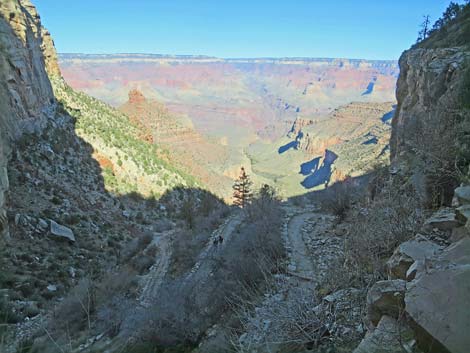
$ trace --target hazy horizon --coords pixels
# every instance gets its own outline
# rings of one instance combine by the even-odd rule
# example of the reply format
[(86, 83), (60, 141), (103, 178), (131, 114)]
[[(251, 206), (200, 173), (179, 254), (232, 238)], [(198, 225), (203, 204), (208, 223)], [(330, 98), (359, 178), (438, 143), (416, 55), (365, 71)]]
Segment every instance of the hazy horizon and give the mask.
[(178, 54), (154, 52), (98, 52), (94, 53), (86, 52), (58, 52), (59, 57), (61, 56), (74, 55), (97, 56), (112, 56), (110, 55), (123, 56), (125, 55), (130, 56), (134, 55), (139, 56), (152, 56), (166, 58), (164, 57), (179, 58), (191, 58), (231, 60), (304, 60), (341, 60), (364, 61), (375, 61), (394, 62), (398, 62), (398, 59), (371, 59), (360, 57), (332, 57), (294, 56), (271, 56), (258, 57), (254, 56), (240, 57), (223, 57), (201, 54)]
[(408, 1), (398, 0), (392, 3), (360, 0), (353, 3), (343, 0), (327, 2), (317, 2), (298, 0), (294, 4), (283, 1), (270, 2), (262, 0), (254, 3), (247, 0), (220, 2), (209, 0), (200, 1), (196, 5), (188, 0), (179, 0), (170, 2), (142, 0), (137, 2), (124, 0), (94, 2), (90, 0), (68, 3), (66, 7), (54, 0), (32, 0), (42, 15), (43, 24), (52, 32), (58, 51), (64, 53), (114, 54), (119, 53), (169, 53), (165, 55), (202, 55), (221, 58), (281, 58), (288, 57), (319, 58), (344, 58), (372, 60), (397, 60), (402, 52), (415, 42), (424, 15), (429, 15), (433, 23), (442, 13), (448, 4), (448, 0), (438, 0), (431, 2), (423, 0)]

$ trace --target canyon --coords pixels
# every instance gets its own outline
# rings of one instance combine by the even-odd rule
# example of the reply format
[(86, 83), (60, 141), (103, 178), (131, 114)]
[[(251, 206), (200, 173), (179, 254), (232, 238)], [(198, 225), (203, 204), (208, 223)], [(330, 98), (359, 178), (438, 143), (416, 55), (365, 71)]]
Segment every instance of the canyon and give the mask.
[[(179, 159), (181, 163), (208, 182), (211, 190), (225, 197), (230, 197), (230, 179), (236, 178), (238, 166), (243, 165), (253, 177), (257, 185), (264, 183), (274, 184), (285, 197), (305, 193), (310, 187), (305, 187), (299, 175), (303, 165), (315, 158), (322, 159), (328, 148), (336, 144), (358, 151), (364, 146), (363, 156), (373, 156), (367, 153), (368, 146), (361, 141), (345, 146), (343, 142), (360, 136), (349, 136), (351, 130), (339, 134), (333, 130), (336, 122), (335, 110), (352, 102), (356, 108), (344, 107), (360, 125), (363, 121), (369, 127), (360, 133), (373, 135), (372, 128), (383, 129), (381, 118), (387, 114), (393, 115), (393, 103), (385, 108), (382, 102), (393, 102), (396, 80), (399, 71), (396, 62), (341, 59), (269, 59), (223, 59), (207, 57), (122, 54), (110, 55), (60, 54), (59, 61), (65, 80), (74, 88), (96, 97), (133, 115), (145, 115), (146, 128), (155, 123), (154, 131), (160, 131), (161, 140), (174, 155), (182, 157), (182, 150), (191, 151), (192, 155)], [(299, 127), (299, 121), (328, 121), (305, 138), (302, 144), (317, 144), (315, 148), (297, 148), (282, 156), (278, 152), (286, 142), (288, 132)], [(378, 163), (376, 154), (367, 161), (354, 166), (350, 157), (339, 156), (338, 162), (344, 162), (335, 174), (344, 176), (352, 174), (357, 175), (365, 171), (364, 166)], [(138, 102), (132, 99), (126, 103), (128, 92), (138, 92), (147, 100)], [(267, 157), (272, 162), (256, 165), (256, 161)], [(167, 118), (163, 121), (157, 116), (161, 110)], [(375, 104), (380, 112), (371, 112), (369, 108)], [(201, 168), (212, 172), (212, 181)], [(146, 102), (153, 102), (146, 108), (141, 107)], [(319, 135), (332, 133), (335, 137)], [(193, 146), (189, 150), (181, 146)], [(175, 130), (176, 125), (183, 127)], [(382, 142), (387, 140), (385, 134)]]
[[(29, 0), (0, 1), (0, 166), (0, 351), (8, 353), (149, 352), (243, 352), (466, 353), (469, 347), (470, 267), (470, 42), (470, 5), (460, 6), (436, 29), (401, 55), (398, 68), (394, 62), (335, 59), (226, 59), (148, 55), (57, 55), (50, 33), (43, 28), (38, 13)], [(245, 185), (242, 208), (231, 204), (231, 185)], [(239, 171), (245, 165), (249, 178)]]

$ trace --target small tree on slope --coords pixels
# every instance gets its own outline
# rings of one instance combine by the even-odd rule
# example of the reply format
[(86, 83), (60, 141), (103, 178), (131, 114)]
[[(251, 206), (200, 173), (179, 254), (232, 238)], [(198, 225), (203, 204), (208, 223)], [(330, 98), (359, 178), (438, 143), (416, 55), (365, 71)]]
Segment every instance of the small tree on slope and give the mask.
[(233, 196), (234, 204), (242, 208), (246, 207), (250, 203), (252, 196), (251, 187), (252, 183), (245, 171), (244, 167), (241, 167), (240, 175), (233, 185), (234, 192)]

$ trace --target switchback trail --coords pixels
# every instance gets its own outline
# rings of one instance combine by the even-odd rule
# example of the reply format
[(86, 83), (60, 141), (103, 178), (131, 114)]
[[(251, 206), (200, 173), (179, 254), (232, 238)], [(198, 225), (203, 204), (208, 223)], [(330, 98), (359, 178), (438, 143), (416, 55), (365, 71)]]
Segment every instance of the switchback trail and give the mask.
[(170, 263), (171, 253), (171, 236), (175, 233), (173, 230), (164, 233), (160, 235), (154, 236), (153, 240), (150, 244), (150, 246), (157, 246), (158, 250), (155, 256), (155, 262), (150, 269), (148, 273), (142, 279), (144, 284), (143, 285), (141, 294), (139, 300), (140, 304), (145, 307), (150, 307), (153, 300), (157, 297), (159, 289), (167, 272)]

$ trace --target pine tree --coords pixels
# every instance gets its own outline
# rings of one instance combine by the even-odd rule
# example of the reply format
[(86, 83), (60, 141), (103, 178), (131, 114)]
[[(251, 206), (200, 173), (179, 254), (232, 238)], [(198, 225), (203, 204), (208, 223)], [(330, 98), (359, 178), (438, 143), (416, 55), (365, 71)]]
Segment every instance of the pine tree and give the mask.
[(251, 187), (252, 183), (245, 171), (245, 170), (242, 166), (240, 175), (233, 185), (234, 192), (233, 196), (234, 204), (242, 208), (246, 207), (250, 203), (252, 196)]
[(421, 23), (421, 28), (417, 42), (419, 42), (425, 39), (429, 36), (430, 30), (430, 17), (429, 15), (425, 15), (424, 18), (422, 25)]

